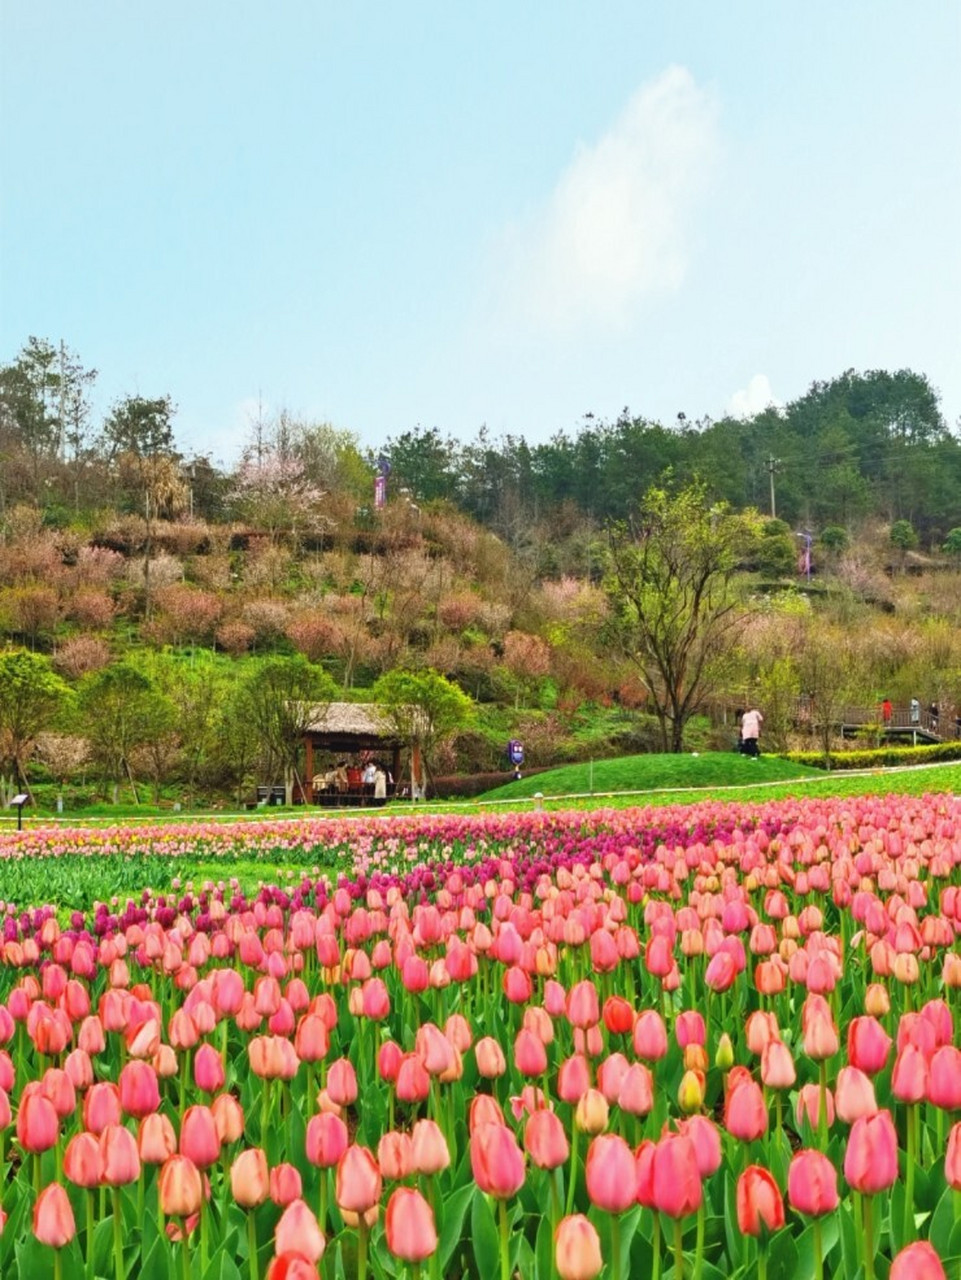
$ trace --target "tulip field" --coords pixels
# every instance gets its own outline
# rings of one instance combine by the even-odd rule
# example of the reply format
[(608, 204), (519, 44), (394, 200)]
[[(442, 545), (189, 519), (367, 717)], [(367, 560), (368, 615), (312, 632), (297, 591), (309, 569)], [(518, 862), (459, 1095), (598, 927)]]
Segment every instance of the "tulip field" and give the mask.
[[(871, 796), (509, 814), (337, 818), (135, 829), (31, 830), (0, 835), (0, 1276), (39, 1280), (337, 1280), (341, 1278), (662, 1280), (930, 1280), (961, 1275), (961, 797)], [(261, 885), (234, 874), (239, 861), (265, 867)]]

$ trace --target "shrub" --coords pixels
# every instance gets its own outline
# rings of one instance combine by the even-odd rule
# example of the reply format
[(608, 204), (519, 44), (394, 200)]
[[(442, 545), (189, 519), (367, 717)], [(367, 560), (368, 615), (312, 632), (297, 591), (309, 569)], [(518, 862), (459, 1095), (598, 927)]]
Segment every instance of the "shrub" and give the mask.
[[(932, 744), (915, 747), (890, 745), (875, 749), (840, 750), (830, 756), (830, 769), (835, 770), (866, 769), (957, 760), (961, 760), (961, 740)], [(792, 763), (819, 768), (827, 767), (823, 752), (806, 750), (785, 752), (782, 758)]]

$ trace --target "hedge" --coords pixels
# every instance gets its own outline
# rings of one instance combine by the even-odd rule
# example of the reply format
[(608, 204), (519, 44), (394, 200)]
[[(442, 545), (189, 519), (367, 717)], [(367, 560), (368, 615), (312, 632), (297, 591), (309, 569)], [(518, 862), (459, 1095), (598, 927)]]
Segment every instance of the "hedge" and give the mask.
[(860, 749), (844, 750), (831, 753), (829, 763), (822, 751), (793, 751), (784, 753), (782, 758), (793, 763), (810, 767), (838, 770), (868, 769), (903, 765), (961, 760), (961, 740), (915, 747), (890, 745), (875, 749)]

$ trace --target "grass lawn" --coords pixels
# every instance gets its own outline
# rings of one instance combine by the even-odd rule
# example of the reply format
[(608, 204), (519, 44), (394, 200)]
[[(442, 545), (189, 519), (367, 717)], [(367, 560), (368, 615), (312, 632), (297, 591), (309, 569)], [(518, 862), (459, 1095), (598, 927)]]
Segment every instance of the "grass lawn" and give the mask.
[(961, 791), (961, 763), (900, 767), (855, 774), (839, 771), (831, 772), (794, 765), (774, 757), (761, 756), (756, 762), (731, 752), (699, 755), (645, 755), (564, 767), (521, 779), (480, 796), (479, 804), (506, 804), (531, 801), (539, 791), (546, 807), (595, 807), (600, 803), (620, 806), (689, 803), (712, 798), (761, 803), (776, 799), (810, 796), (849, 796), (875, 793), (917, 795)]
[(484, 800), (531, 798), (539, 791), (544, 797), (563, 795), (596, 795), (614, 792), (638, 792), (688, 788), (706, 788), (755, 785), (759, 782), (802, 781), (823, 776), (823, 771), (786, 762), (774, 755), (752, 759), (732, 751), (698, 754), (644, 754), (570, 765), (524, 777), (485, 794)]

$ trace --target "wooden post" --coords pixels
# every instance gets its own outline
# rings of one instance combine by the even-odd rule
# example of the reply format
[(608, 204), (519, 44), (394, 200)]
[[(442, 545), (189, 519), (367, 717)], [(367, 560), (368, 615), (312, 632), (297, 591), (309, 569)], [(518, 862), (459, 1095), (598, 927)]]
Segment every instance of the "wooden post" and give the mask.
[(314, 764), (313, 739), (312, 735), (308, 734), (305, 737), (305, 777), (302, 784), (305, 803), (314, 804), (313, 788)]

